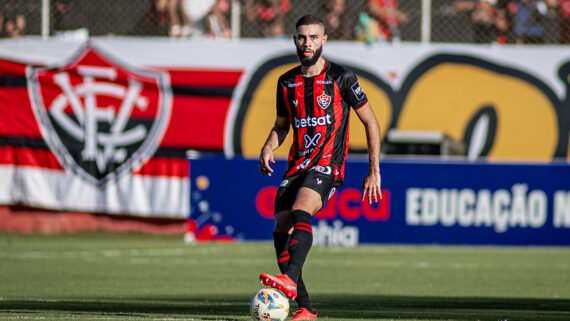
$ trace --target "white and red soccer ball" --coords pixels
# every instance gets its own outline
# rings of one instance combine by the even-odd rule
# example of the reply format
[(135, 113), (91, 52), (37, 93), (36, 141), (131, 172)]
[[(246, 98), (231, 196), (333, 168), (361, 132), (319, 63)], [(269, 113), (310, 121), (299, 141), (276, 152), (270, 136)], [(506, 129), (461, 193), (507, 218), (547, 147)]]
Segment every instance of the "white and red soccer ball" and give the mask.
[(284, 321), (287, 317), (289, 313), (289, 302), (283, 293), (275, 289), (269, 288), (262, 288), (252, 296), (250, 303), (250, 312), (254, 321)]

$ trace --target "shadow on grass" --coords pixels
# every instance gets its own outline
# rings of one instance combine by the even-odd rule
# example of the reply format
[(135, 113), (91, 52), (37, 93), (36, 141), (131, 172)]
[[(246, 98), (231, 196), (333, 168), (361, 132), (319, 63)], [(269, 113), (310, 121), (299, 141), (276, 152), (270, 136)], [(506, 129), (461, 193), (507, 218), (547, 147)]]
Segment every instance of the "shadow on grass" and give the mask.
[[(314, 305), (319, 311), (320, 319), (325, 318), (348, 320), (371, 319), (454, 320), (532, 320), (570, 320), (570, 299), (496, 298), (418, 297), (409, 296), (314, 295)], [(228, 321), (243, 320), (248, 314), (248, 298), (234, 295), (230, 296), (213, 295), (215, 296), (164, 297), (138, 297), (115, 299), (93, 298), (62, 300), (11, 300), (4, 298), (0, 303), (0, 312), (21, 313), (46, 313), (56, 311), (71, 313), (116, 315), (118, 317), (151, 317), (151, 315), (182, 315), (200, 320), (224, 320)], [(292, 302), (292, 309), (296, 309), (296, 304)]]

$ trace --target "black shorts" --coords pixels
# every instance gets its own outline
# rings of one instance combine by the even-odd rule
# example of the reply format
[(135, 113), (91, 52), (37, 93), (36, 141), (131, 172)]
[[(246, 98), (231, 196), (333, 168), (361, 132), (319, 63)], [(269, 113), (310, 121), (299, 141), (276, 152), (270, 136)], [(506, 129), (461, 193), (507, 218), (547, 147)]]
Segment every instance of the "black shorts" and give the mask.
[(334, 176), (329, 174), (325, 174), (311, 168), (310, 170), (298, 173), (283, 179), (277, 192), (275, 200), (275, 213), (287, 210), (291, 210), (300, 188), (305, 187), (309, 188), (320, 194), (322, 202), (322, 207), (324, 207), (329, 198), (333, 195), (336, 190)]

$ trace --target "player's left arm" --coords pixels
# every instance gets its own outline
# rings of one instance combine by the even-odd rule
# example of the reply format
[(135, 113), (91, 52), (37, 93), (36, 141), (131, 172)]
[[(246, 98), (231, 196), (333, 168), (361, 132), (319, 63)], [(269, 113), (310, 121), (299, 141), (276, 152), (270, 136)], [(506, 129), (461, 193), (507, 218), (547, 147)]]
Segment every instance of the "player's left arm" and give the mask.
[(366, 131), (369, 160), (369, 171), (362, 184), (362, 201), (368, 198), (368, 203), (377, 202), (382, 198), (381, 189), (381, 178), (379, 165), (380, 155), (381, 136), (380, 127), (376, 117), (369, 103), (367, 101), (364, 105), (355, 110), (356, 114), (364, 125)]

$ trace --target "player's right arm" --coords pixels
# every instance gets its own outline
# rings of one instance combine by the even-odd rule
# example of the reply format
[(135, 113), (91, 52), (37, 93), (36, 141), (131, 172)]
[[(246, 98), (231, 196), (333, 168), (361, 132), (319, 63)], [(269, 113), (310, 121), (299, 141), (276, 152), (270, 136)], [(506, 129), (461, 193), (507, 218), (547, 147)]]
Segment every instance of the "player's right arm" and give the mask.
[(261, 174), (271, 176), (274, 170), (269, 165), (275, 163), (273, 151), (281, 145), (285, 139), (288, 133), (290, 126), (289, 118), (287, 117), (277, 116), (273, 127), (271, 130), (267, 139), (261, 150), (259, 161), (259, 165)]

